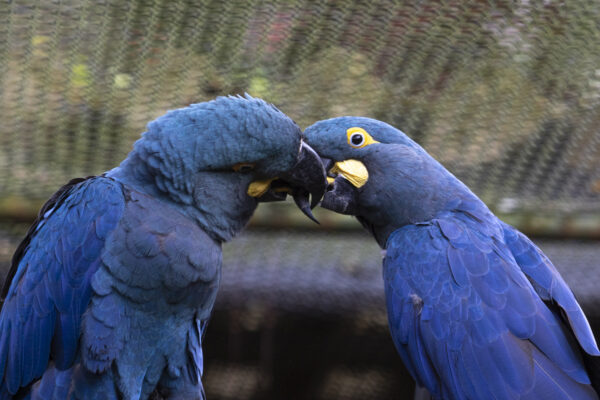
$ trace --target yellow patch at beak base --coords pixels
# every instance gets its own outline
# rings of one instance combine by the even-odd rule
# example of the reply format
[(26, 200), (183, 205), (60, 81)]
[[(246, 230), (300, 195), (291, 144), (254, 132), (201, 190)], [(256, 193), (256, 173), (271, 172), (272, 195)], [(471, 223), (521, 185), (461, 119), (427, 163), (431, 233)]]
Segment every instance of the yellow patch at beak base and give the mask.
[(259, 197), (263, 195), (269, 188), (273, 180), (278, 179), (276, 178), (270, 178), (270, 179), (255, 181), (251, 183), (248, 187), (247, 192), (248, 195), (252, 197)]
[(336, 162), (330, 172), (335, 174), (336, 173), (341, 174), (345, 178), (353, 185), (358, 188), (362, 187), (367, 182), (369, 177), (368, 170), (362, 162), (353, 159), (343, 160), (345, 161)]

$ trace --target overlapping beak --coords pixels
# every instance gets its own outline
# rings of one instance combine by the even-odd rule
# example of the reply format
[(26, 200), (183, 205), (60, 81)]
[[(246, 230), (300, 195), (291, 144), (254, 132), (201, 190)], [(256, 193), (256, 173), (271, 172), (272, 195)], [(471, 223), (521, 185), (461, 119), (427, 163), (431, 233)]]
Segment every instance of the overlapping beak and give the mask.
[(254, 182), (248, 187), (248, 195), (255, 197), (261, 202), (280, 201), (285, 200), (288, 193), (292, 196), (296, 204), (304, 214), (314, 221), (318, 223), (311, 210), (319, 203), (325, 192), (328, 183), (325, 169), (318, 154), (309, 146), (302, 141), (297, 161), (293, 168), (277, 177), (277, 178)]
[(350, 215), (356, 215), (358, 211), (358, 197), (359, 189), (363, 187), (367, 182), (369, 178), (368, 170), (364, 164), (357, 160), (351, 159), (335, 162), (329, 159), (322, 158), (322, 162), (328, 172), (328, 187), (321, 203), (321, 207), (340, 213)]

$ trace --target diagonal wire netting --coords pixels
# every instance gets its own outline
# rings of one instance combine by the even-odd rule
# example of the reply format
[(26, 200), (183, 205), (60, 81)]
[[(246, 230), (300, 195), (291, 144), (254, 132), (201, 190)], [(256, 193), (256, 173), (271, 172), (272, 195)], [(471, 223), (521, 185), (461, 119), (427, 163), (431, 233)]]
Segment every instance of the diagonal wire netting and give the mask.
[(406, 131), (492, 205), (541, 210), (600, 210), (600, 4), (596, 0), (562, 1), (311, 1), (204, 1), (188, 0), (88, 1), (62, 0), (48, 1), (10, 0), (0, 2), (0, 196), (44, 198), (71, 177), (99, 173), (118, 164), (149, 121), (170, 109), (228, 94), (247, 92), (273, 102), (304, 127), (319, 119), (351, 114), (383, 119)]

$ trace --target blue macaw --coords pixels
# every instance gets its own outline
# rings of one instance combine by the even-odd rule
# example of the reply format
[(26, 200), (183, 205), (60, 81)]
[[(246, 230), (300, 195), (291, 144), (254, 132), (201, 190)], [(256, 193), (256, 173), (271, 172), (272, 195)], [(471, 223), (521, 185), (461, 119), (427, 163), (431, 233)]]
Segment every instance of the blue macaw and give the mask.
[(204, 399), (201, 381), (202, 369), (202, 337), (214, 303), (221, 273), (221, 243), (230, 239), (244, 227), (260, 201), (282, 200), (290, 192), (301, 209), (310, 216), (309, 193), (313, 196), (312, 207), (320, 199), (328, 182), (319, 157), (302, 141), (299, 127), (275, 107), (261, 100), (247, 97), (224, 97), (172, 111), (150, 123), (126, 159), (116, 168), (99, 176), (73, 180), (59, 190), (45, 205), (14, 256), (11, 270), (2, 294), (4, 300), (0, 316), (0, 399), (147, 399), (154, 391), (168, 399)]
[(323, 207), (356, 217), (368, 229), (385, 252), (383, 273), (388, 320), (394, 343), (405, 365), (420, 387), (425, 387), (434, 399), (597, 399), (598, 381), (591, 382), (592, 371), (586, 370), (586, 360), (596, 360), (600, 353), (587, 320), (572, 292), (550, 261), (524, 234), (499, 220), (476, 195), (417, 144), (402, 132), (383, 122), (362, 117), (342, 117), (318, 122), (304, 130), (305, 140), (323, 159), (330, 176), (330, 183), (322, 202)]

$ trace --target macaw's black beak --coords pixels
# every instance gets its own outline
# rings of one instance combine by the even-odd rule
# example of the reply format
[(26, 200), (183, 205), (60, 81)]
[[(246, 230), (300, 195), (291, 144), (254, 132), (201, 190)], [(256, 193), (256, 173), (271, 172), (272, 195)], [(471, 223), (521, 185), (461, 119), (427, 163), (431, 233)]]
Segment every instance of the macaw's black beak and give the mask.
[(324, 195), (327, 185), (327, 179), (325, 169), (318, 154), (309, 146), (302, 141), (297, 161), (293, 168), (284, 174), (280, 174), (278, 178), (272, 182), (268, 191), (257, 199), (262, 202), (269, 201), (277, 201), (284, 200), (287, 194), (291, 194), (296, 204), (304, 214), (314, 221), (318, 223), (311, 211), (319, 202)]
[(358, 191), (356, 187), (344, 177), (339, 174), (329, 185), (321, 203), (321, 207), (343, 214), (350, 215), (356, 215), (358, 211)]

